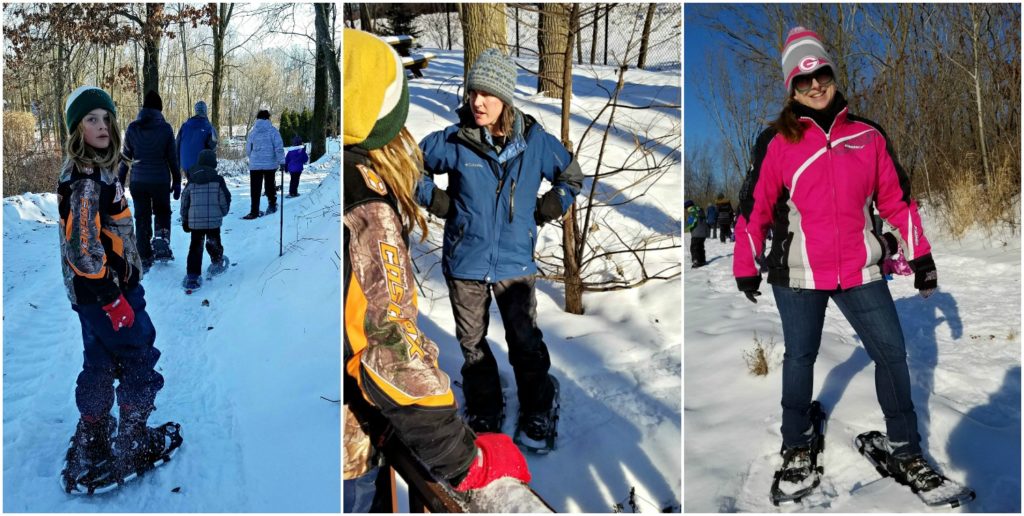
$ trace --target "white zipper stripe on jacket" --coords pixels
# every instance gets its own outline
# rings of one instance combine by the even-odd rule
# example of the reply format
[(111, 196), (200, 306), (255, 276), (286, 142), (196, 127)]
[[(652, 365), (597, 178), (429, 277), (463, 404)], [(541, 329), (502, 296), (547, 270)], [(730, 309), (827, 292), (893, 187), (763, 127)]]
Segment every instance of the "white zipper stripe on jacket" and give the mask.
[(801, 250), (803, 265), (805, 286), (804, 288), (813, 290), (817, 287), (814, 278), (814, 272), (809, 257), (807, 243), (806, 232), (802, 227), (804, 220), (803, 214), (800, 215), (801, 225), (800, 229), (801, 235), (800, 241), (801, 243)]
[[(744, 231), (746, 234), (755, 266), (756, 268), (758, 264), (757, 259), (758, 255), (757, 254), (755, 244), (749, 231), (745, 226)], [(758, 268), (758, 276), (760, 276), (760, 271)]]
[(802, 174), (812, 163), (829, 149), (830, 144), (833, 146), (855, 138), (875, 130), (872, 128), (852, 135), (841, 138), (833, 142), (828, 141), (829, 137), (829, 133), (826, 133), (827, 144), (820, 149), (799, 167), (794, 175), (791, 188), (791, 197), (794, 193), (796, 188), (797, 181)]
[[(871, 235), (872, 224), (871, 207), (872, 200), (869, 196), (865, 201), (863, 212), (865, 217), (864, 239), (865, 259), (865, 263), (862, 269), (862, 284), (866, 284), (870, 282), (872, 273), (872, 266), (875, 264), (871, 261), (872, 253), (871, 240), (873, 239)], [(884, 256), (884, 248), (883, 253)]]
[(908, 249), (905, 255), (906, 259), (910, 261), (916, 258), (915, 254), (916, 242), (915, 233), (915, 228), (913, 224), (912, 213), (908, 208), (907, 215), (907, 234), (908, 238), (907, 245)]

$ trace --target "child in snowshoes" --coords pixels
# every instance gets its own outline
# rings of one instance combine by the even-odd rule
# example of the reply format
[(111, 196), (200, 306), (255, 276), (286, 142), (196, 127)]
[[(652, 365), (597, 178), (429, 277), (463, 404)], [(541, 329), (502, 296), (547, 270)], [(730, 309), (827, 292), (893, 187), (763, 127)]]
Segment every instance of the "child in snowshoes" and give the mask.
[(183, 282), (183, 288), (193, 290), (200, 288), (204, 245), (211, 258), (211, 264), (207, 271), (208, 279), (224, 271), (228, 263), (221, 240), (220, 230), (223, 218), (230, 211), (231, 195), (222, 176), (217, 173), (217, 163), (215, 150), (205, 149), (200, 152), (197, 164), (187, 172), (188, 183), (181, 195), (181, 209), (183, 230), (192, 235), (187, 261), (187, 274)]
[(694, 201), (688, 200), (683, 204), (687, 214), (686, 224), (686, 228), (691, 234), (691, 242), (690, 246), (691, 258), (691, 268), (698, 268), (707, 264), (706, 260), (705, 243), (709, 233), (709, 229), (707, 221), (703, 212), (700, 207), (695, 205)]
[[(109, 95), (98, 87), (82, 86), (71, 93), (66, 102), (66, 123), (70, 133), (66, 146), (68, 158), (61, 170), (58, 186), (62, 268), (67, 295), (82, 327), (84, 361), (75, 392), (80, 418), (66, 457), (61, 483), (67, 492), (89, 492), (114, 485), (127, 474), (128, 467), (151, 462), (155, 456), (166, 453), (168, 446), (137, 446), (157, 394), (165, 380), (154, 368), (161, 354), (154, 345), (156, 332), (146, 310), (145, 292), (141, 283), (142, 267), (131, 215), (121, 182), (115, 170), (121, 158), (120, 132), (116, 122), (116, 109)], [(120, 428), (116, 436), (117, 423), (111, 414), (115, 398), (114, 380), (119, 382), (115, 395), (120, 407)]]
[(298, 189), (300, 178), (304, 164), (308, 162), (309, 158), (305, 150), (301, 137), (296, 135), (291, 142), (294, 148), (288, 151), (285, 158), (287, 170), (290, 175), (289, 192), (287, 197), (292, 198), (299, 196)]

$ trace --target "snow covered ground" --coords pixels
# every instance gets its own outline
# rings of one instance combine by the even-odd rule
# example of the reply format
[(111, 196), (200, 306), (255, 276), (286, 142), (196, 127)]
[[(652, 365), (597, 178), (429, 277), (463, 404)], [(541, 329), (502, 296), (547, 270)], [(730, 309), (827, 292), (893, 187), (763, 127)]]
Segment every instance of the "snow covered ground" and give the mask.
[(157, 265), (143, 278), (149, 312), (157, 332), (156, 346), (163, 352), (158, 367), (166, 382), (149, 423), (180, 421), (185, 444), (172, 462), (114, 492), (94, 497), (73, 497), (63, 493), (57, 481), (67, 445), (78, 418), (73, 389), (82, 363), (81, 328), (64, 292), (58, 245), (56, 194), (27, 194), (3, 199), (3, 512), (340, 512), (340, 313), (339, 142), (332, 140), (327, 155), (305, 169), (298, 199), (279, 199), (284, 211), (284, 257), (278, 257), (279, 215), (246, 221), (239, 218), (249, 211), (249, 179), (244, 163), (220, 162), (233, 197), (231, 212), (224, 220), (222, 240), (233, 267), (189, 296), (181, 288), (190, 237), (180, 229), (178, 202), (172, 201), (172, 245), (175, 261)]
[[(680, 283), (678, 277), (668, 281), (653, 281), (637, 289), (584, 295), (586, 315), (565, 314), (562, 284), (538, 280), (538, 321), (551, 355), (552, 371), (561, 381), (561, 415), (557, 450), (547, 456), (527, 455), (534, 489), (559, 512), (611, 512), (618, 502), (629, 512), (629, 493), (635, 487), (637, 508), (649, 512), (667, 508), (678, 511), (681, 501), (681, 394)], [(658, 142), (647, 142), (649, 156), (676, 162), (636, 203), (603, 209), (595, 225), (617, 229), (625, 240), (652, 234), (681, 245), (680, 222), (679, 109), (663, 108), (650, 110), (620, 110), (615, 118), (621, 129), (611, 135), (603, 164), (612, 167), (625, 161), (639, 139), (669, 136)], [(421, 329), (441, 347), (440, 366), (458, 381), (462, 359), (456, 339), (454, 321), (440, 265), (441, 223), (433, 220), (428, 241), (412, 248), (421, 288), (419, 299)], [(424, 49), (437, 55), (425, 72), (425, 78), (410, 81), (411, 108), (407, 126), (418, 140), (455, 122), (462, 78), (462, 52)], [(575, 69), (570, 138), (576, 143), (608, 97), (601, 87), (614, 88), (616, 77), (614, 67), (588, 66)], [(655, 103), (679, 105), (681, 76), (676, 69), (664, 71), (629, 70), (621, 102), (635, 107)], [(536, 117), (548, 132), (559, 136), (561, 102), (535, 96), (536, 80), (520, 72), (515, 99), (517, 108)], [(496, 306), (492, 304), (488, 337), (507, 385), (505, 433), (513, 433), (517, 408), (514, 377), (508, 361), (504, 332)], [(680, 264), (680, 248), (647, 252), (646, 261), (650, 273)], [(561, 230), (548, 224), (539, 231), (537, 255), (560, 253)], [(618, 199), (637, 176), (624, 173), (598, 187), (598, 199)], [(595, 272), (606, 279), (636, 274), (635, 264), (626, 258), (604, 262)], [(592, 131), (578, 157), (586, 174), (593, 174), (600, 137)], [(595, 232), (595, 245), (619, 246), (608, 229)], [(589, 180), (577, 200), (581, 203), (591, 188)], [(519, 59), (526, 68), (536, 68), (536, 61)], [(438, 185), (446, 185), (446, 176), (438, 176)], [(605, 115), (594, 130), (603, 130)]]
[[(906, 337), (914, 403), (917, 408), (923, 448), (944, 475), (976, 489), (977, 500), (956, 511), (1020, 513), (1021, 507), (1021, 391), (1021, 250), (1019, 234), (986, 238), (978, 231), (959, 242), (946, 237), (926, 218), (939, 276), (939, 292), (926, 300), (917, 295), (912, 277), (898, 277), (889, 283)], [(769, 489), (781, 442), (781, 362), (784, 349), (781, 325), (770, 286), (762, 283), (762, 295), (754, 306), (737, 290), (731, 273), (733, 247), (708, 238), (706, 247), (709, 267), (686, 271), (684, 283), (685, 317), (685, 511), (690, 512), (740, 511), (749, 512), (778, 512), (769, 502)], [(815, 371), (815, 395), (829, 412), (822, 484), (814, 496), (784, 511), (887, 512), (925, 512), (930, 510), (907, 489), (879, 476), (853, 445), (855, 436), (869, 430), (886, 430), (875, 396), (872, 364), (852, 329), (834, 305), (830, 305)], [(766, 378), (749, 375), (741, 353), (754, 347), (754, 332), (761, 341), (777, 343), (770, 356), (771, 370)]]

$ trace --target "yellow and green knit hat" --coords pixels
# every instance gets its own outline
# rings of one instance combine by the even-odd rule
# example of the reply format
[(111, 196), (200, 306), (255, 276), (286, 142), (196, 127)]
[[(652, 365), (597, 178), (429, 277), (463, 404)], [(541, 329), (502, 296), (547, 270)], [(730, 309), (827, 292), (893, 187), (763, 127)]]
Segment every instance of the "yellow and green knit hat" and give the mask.
[(344, 145), (355, 145), (368, 150), (380, 148), (392, 140), (404, 126), (409, 110), (409, 92), (403, 64), (397, 53), (390, 45), (370, 33), (346, 28), (343, 35), (344, 54), (343, 58), (344, 78)]

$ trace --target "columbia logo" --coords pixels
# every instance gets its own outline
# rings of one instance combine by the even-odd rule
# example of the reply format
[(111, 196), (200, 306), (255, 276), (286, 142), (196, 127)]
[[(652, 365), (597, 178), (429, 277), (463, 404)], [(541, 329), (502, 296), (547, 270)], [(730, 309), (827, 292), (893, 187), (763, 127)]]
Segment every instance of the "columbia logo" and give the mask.
[(483, 168), (483, 165), (479, 163), (474, 163), (468, 162), (463, 164), (465, 167), (474, 168)]
[(849, 149), (856, 149), (854, 150), (862, 149), (865, 147), (862, 145), (857, 146), (857, 145), (844, 144), (844, 148), (845, 147)]

